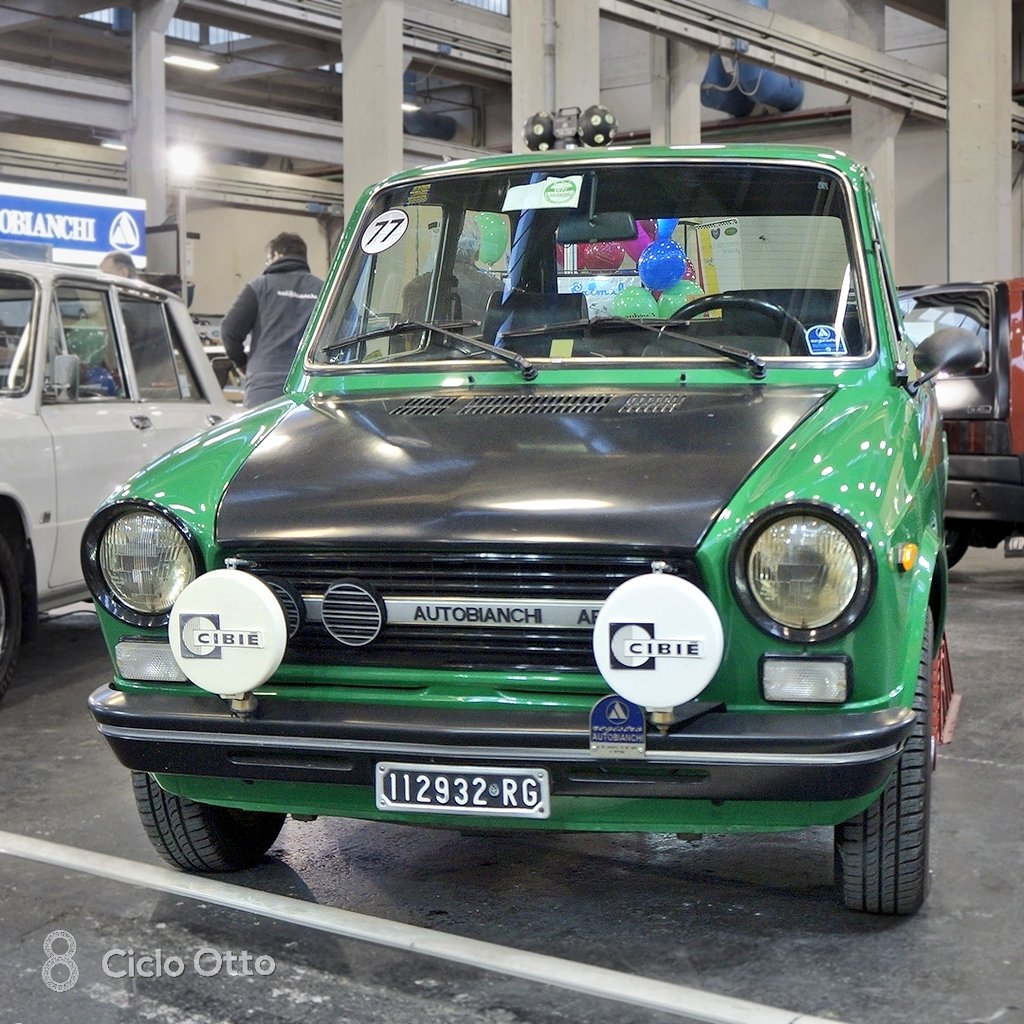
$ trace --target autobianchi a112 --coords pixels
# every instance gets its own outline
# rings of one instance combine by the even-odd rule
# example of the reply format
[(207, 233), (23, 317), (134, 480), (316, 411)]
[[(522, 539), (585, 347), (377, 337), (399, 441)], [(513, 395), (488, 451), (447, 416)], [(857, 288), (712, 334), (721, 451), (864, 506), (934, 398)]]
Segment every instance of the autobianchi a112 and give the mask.
[(927, 892), (930, 772), (949, 697), (943, 638), (947, 568), (941, 531), (946, 465), (932, 379), (971, 368), (981, 356), (976, 337), (949, 327), (914, 348), (903, 326), (867, 174), (845, 156), (789, 147), (578, 150), (489, 158), (402, 173), (366, 191), (349, 226), (281, 397), (184, 444), (118, 489), (90, 521), (82, 554), (113, 661), (113, 679), (90, 697), (99, 730), (131, 773), (144, 827), (163, 857), (190, 871), (251, 866), (274, 844), (286, 815), (322, 815), (457, 827), (710, 833), (834, 826), (838, 889), (849, 907), (876, 913), (913, 913)]

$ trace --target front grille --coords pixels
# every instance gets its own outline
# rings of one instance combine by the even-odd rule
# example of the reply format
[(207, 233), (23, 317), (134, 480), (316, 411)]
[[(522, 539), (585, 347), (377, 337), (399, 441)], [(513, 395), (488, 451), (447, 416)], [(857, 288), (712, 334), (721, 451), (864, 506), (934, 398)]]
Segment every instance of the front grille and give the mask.
[(679, 576), (701, 586), (691, 557), (662, 551), (583, 556), (576, 553), (468, 552), (370, 552), (316, 553), (247, 549), (227, 553), (241, 566), (259, 578), (286, 581), (313, 607), (328, 599), (323, 621), (308, 618), (289, 642), (285, 662), (292, 664), (346, 665), (521, 672), (596, 672), (589, 629), (538, 628), (525, 625), (493, 627), (446, 623), (425, 626), (388, 623), (374, 639), (359, 646), (336, 639), (338, 625), (330, 598), (343, 583), (348, 589), (354, 584), (383, 600), (393, 597), (529, 602), (554, 598), (598, 606), (623, 581), (649, 572), (652, 561), (666, 561)]

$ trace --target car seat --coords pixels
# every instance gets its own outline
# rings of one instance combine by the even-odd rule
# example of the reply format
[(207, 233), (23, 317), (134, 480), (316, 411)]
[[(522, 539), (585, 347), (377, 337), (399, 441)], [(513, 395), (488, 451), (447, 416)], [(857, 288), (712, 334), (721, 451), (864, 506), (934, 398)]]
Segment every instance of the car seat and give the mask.
[(499, 343), (499, 332), (504, 330), (537, 327), (549, 324), (569, 323), (588, 318), (588, 309), (585, 295), (581, 293), (535, 293), (515, 289), (504, 299), (501, 292), (494, 292), (486, 304), (481, 335), (483, 341), (493, 344)]

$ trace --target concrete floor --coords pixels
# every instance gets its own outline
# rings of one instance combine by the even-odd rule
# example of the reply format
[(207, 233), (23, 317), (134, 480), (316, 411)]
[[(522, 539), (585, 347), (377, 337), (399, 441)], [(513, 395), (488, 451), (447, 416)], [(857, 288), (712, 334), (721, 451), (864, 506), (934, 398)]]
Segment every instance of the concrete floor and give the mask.
[[(1024, 1024), (1024, 815), (1024, 723), (1018, 631), (1024, 599), (1024, 560), (1005, 560), (1001, 551), (972, 551), (952, 573), (949, 639), (956, 685), (964, 700), (954, 742), (941, 751), (932, 809), (932, 895), (915, 918), (891, 920), (853, 914), (840, 907), (831, 889), (831, 837), (827, 829), (762, 838), (734, 837), (687, 844), (669, 836), (465, 836), (453, 831), (328, 820), (288, 824), (269, 861), (229, 880), (270, 892), (857, 1024)], [(677, 1017), (375, 946), (25, 860), (0, 855), (0, 1024), (239, 1022), (432, 1022), (510, 1024), (662, 1022)], [(107, 676), (106, 654), (92, 613), (80, 612), (44, 623), (38, 640), (24, 651), (15, 681), (0, 709), (0, 755), (4, 793), (0, 829), (159, 865), (139, 826), (124, 772), (95, 732), (84, 699)], [(104, 953), (116, 949), (181, 958), (188, 968), (180, 977), (113, 979), (101, 969)], [(55, 928), (74, 935), (80, 980), (69, 992), (52, 992), (43, 983), (44, 941)], [(201, 948), (273, 958), (272, 975), (202, 977), (192, 970), (192, 956)]]

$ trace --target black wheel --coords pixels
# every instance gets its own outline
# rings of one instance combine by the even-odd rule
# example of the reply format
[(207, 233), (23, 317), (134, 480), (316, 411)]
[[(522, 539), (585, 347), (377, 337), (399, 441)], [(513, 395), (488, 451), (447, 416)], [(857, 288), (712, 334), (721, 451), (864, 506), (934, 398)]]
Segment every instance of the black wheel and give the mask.
[(20, 649), (22, 630), (21, 574), (20, 567), (4, 537), (0, 536), (0, 699), (6, 693), (14, 673)]
[(782, 307), (774, 303), (749, 296), (725, 292), (700, 297), (682, 306), (672, 314), (671, 320), (686, 320), (715, 309), (742, 309), (763, 315), (777, 323), (788, 335), (786, 341), (791, 347), (794, 342), (806, 336), (806, 328), (802, 322)]
[(932, 698), (931, 663), (932, 626), (930, 616), (923, 639), (913, 706), (915, 714), (914, 728), (900, 757), (896, 771), (877, 800), (862, 813), (835, 827), (835, 860), (836, 882), (846, 907), (874, 914), (907, 915), (915, 913), (923, 903), (928, 889), (928, 840), (932, 761), (931, 710)]
[(133, 789), (139, 814), (147, 835), (161, 857), (172, 865), (193, 872), (219, 872), (243, 869), (257, 864), (278, 837), (285, 819), (284, 814), (244, 811), (197, 802), (165, 792), (148, 773), (132, 771)]
[(969, 547), (969, 533), (966, 529), (954, 527), (947, 524), (945, 531), (945, 548), (948, 566), (951, 567), (958, 563), (966, 553)]

